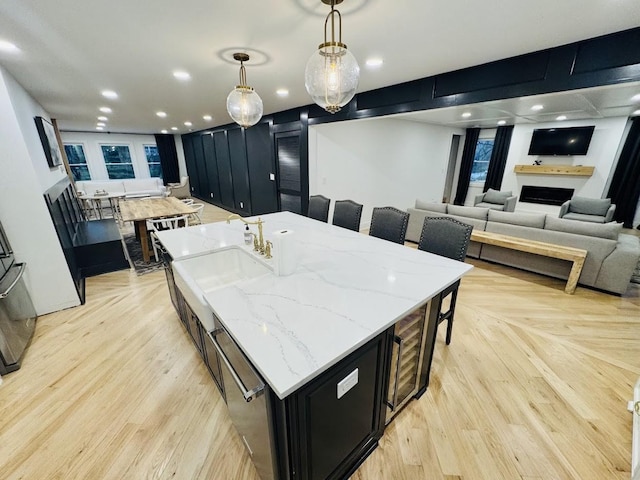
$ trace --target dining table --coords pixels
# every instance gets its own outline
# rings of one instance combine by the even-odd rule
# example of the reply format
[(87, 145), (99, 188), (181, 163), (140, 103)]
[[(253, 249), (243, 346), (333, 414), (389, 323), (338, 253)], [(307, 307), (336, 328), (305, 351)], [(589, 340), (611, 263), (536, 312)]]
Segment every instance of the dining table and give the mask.
[(122, 223), (130, 221), (134, 223), (137, 236), (140, 242), (144, 261), (149, 263), (150, 259), (149, 236), (146, 224), (147, 220), (170, 217), (195, 213), (196, 210), (175, 197), (153, 197), (141, 199), (127, 199), (119, 203)]

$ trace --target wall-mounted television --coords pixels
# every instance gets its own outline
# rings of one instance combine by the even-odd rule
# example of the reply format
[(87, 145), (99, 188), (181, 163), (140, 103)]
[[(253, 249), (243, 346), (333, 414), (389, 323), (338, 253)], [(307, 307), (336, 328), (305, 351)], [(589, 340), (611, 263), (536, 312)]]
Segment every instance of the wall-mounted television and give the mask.
[(534, 129), (528, 155), (586, 155), (593, 133), (595, 126), (584, 126), (580, 127)]

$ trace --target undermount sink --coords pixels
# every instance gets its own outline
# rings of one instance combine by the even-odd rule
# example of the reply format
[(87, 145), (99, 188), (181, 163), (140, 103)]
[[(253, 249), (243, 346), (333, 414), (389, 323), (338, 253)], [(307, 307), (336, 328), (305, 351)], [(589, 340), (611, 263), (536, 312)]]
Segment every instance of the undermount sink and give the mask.
[(240, 247), (231, 247), (222, 250), (179, 260), (173, 262), (174, 277), (176, 285), (193, 311), (198, 317), (206, 330), (211, 331), (216, 327), (211, 310), (204, 300), (205, 293), (243, 281), (258, 277), (271, 272), (271, 268)]

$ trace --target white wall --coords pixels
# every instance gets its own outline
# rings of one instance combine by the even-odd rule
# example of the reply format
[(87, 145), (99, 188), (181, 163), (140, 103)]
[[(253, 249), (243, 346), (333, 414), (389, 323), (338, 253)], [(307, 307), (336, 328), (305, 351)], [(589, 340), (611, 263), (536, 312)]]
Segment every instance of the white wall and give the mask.
[(43, 196), (44, 191), (59, 181), (64, 175), (58, 168), (49, 169), (36, 128), (33, 117), (37, 115), (50, 119), (48, 115), (0, 65), (0, 218), (15, 253), (16, 260), (27, 263), (25, 283), (39, 315), (78, 305), (79, 299)]
[(129, 147), (135, 175), (136, 178), (150, 178), (148, 165), (144, 150), (144, 145), (156, 145), (155, 138), (153, 135), (122, 134), (112, 133), (70, 132), (62, 131), (61, 134), (63, 144), (73, 143), (74, 144), (82, 144), (84, 149), (90, 174), (92, 180), (107, 180), (109, 179), (101, 149), (101, 145), (125, 145)]
[(381, 118), (377, 119), (357, 120), (309, 126), (309, 183), (310, 195), (321, 194), (332, 199), (330, 217), (331, 219), (334, 200), (351, 199), (364, 205), (361, 225), (364, 229), (369, 225), (373, 207), (392, 206), (403, 210), (414, 205), (416, 198), (439, 202), (442, 198), (451, 143), (453, 134), (463, 134), (463, 130), (401, 120)]
[[(598, 198), (606, 196), (605, 188), (609, 177), (612, 173), (612, 169), (619, 146), (621, 142), (627, 121), (627, 117), (616, 117), (612, 118), (535, 124), (536, 125), (516, 125), (514, 129), (501, 190), (511, 190), (518, 196), (522, 186), (527, 185), (576, 189), (574, 195)], [(534, 128), (569, 127), (595, 125), (594, 133), (586, 156), (557, 157), (549, 156), (531, 156), (527, 154)], [(532, 165), (535, 160), (542, 160), (542, 165), (552, 165), (556, 164), (594, 166), (595, 170), (593, 176), (589, 177), (554, 175), (542, 175), (520, 174), (514, 173), (514, 167), (518, 164)], [(560, 207), (517, 202), (516, 211), (538, 211), (555, 214), (559, 212)]]

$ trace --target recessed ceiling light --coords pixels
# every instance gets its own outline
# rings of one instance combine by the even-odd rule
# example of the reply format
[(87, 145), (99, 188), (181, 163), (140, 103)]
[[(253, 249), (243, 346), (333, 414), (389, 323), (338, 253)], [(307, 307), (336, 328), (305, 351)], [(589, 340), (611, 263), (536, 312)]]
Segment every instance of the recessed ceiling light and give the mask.
[(469, 118), (471, 115), (471, 113), (469, 112), (465, 112), (460, 115), (464, 118)]
[(188, 121), (184, 122), (184, 125), (188, 127), (190, 127), (194, 124), (191, 123), (193, 122)]
[(157, 113), (156, 111), (156, 115), (161, 118), (165, 118), (167, 117), (167, 113), (162, 111), (158, 111)]
[(369, 67), (379, 67), (383, 65), (383, 59), (379, 58), (368, 58), (365, 63)]
[(497, 122), (497, 125), (505, 125), (506, 123), (506, 121), (505, 120), (501, 120)]
[(206, 121), (211, 121), (213, 117), (210, 115), (204, 115), (203, 118)]
[(631, 101), (640, 101), (640, 94), (637, 94), (635, 95), (631, 98)]
[(100, 130), (101, 131), (105, 129), (101, 126), (96, 126), (96, 130)]
[(636, 110), (631, 114), (636, 115), (640, 115), (640, 110)]
[(161, 131), (162, 134), (166, 134), (169, 132), (165, 129), (164, 129), (162, 130)]
[(103, 90), (101, 93), (105, 98), (114, 99), (118, 98), (118, 94), (114, 91), (110, 90)]
[(104, 113), (112, 113), (112, 109), (109, 107), (103, 106), (105, 107), (100, 107), (99, 110)]
[(531, 110), (536, 111), (542, 110), (544, 108), (543, 105), (537, 104), (539, 105), (535, 105), (531, 107)]
[(567, 119), (567, 116), (565, 115), (561, 115), (555, 118), (557, 119), (555, 120), (559, 121), (563, 121)]
[(108, 121), (108, 117), (104, 116), (99, 116), (96, 118), (100, 121)]
[(175, 127), (171, 127), (172, 132), (173, 131), (177, 131), (178, 129), (178, 127), (177, 127), (173, 126)]
[(18, 47), (14, 44), (10, 42), (2, 40), (0, 40), (0, 51), (12, 53), (19, 51)]
[(288, 90), (284, 88), (281, 88), (276, 91), (276, 94), (281, 97), (285, 97), (289, 95), (289, 91)]
[(98, 122), (96, 125), (99, 127), (103, 127), (107, 125), (106, 124), (102, 122)]
[(177, 79), (182, 81), (186, 81), (191, 79), (191, 75), (187, 72), (185, 71), (177, 70), (173, 72), (173, 76)]

